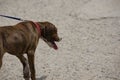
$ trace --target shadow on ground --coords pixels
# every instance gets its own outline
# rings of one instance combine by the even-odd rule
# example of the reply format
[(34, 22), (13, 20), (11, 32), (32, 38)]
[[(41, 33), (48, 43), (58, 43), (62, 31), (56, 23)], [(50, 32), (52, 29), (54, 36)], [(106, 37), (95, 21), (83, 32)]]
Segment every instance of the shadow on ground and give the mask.
[(46, 80), (47, 76), (42, 76), (42, 77), (35, 79), (38, 80)]

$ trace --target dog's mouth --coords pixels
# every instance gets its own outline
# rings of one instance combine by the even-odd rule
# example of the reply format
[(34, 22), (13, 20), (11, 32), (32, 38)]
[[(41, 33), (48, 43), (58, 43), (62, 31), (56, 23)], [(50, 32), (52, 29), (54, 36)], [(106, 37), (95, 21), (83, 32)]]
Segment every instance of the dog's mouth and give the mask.
[(58, 47), (54, 41), (50, 42), (52, 49), (53, 47), (56, 51), (58, 48)]
[(58, 47), (54, 41), (49, 41), (44, 38), (43, 39), (48, 45), (50, 47), (54, 48), (56, 51), (58, 48)]

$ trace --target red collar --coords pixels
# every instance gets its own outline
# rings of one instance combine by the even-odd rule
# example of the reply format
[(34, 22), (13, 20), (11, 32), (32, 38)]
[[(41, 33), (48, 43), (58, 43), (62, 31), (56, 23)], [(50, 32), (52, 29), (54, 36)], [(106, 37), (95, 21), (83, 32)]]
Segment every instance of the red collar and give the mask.
[(37, 29), (37, 30), (39, 34), (39, 37), (41, 35), (41, 31), (40, 26), (37, 22), (34, 22), (32, 21)]

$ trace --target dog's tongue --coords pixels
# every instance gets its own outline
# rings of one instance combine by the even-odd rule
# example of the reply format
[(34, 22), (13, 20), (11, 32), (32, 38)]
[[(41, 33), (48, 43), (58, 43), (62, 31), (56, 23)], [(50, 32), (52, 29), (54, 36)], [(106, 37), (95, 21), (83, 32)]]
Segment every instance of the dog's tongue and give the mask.
[(53, 47), (56, 51), (58, 48), (55, 42), (53, 42)]

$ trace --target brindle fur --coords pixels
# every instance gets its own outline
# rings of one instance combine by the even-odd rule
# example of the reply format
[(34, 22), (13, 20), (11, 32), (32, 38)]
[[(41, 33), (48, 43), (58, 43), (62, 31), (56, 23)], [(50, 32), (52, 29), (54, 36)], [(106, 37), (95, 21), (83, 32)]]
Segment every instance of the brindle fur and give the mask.
[[(23, 66), (23, 71), (24, 79), (26, 80), (30, 80), (30, 75), (31, 77), (31, 80), (36, 80), (35, 75), (34, 58), (36, 48), (38, 44), (39, 38), (44, 37), (46, 40), (51, 41), (59, 41), (59, 38), (57, 34), (57, 29), (52, 23), (48, 22), (38, 22), (39, 25), (41, 29), (41, 33), (40, 35), (36, 27), (34, 26), (36, 26), (33, 22), (29, 21), (25, 21), (27, 22), (22, 22), (17, 24), (13, 26), (8, 26), (0, 27), (0, 67), (1, 69), (3, 56), (6, 52), (8, 53), (16, 56), (21, 62)], [(23, 54), (27, 54), (28, 60), (23, 56)], [(29, 69), (30, 67), (30, 71), (29, 73)], [(31, 71), (31, 75), (30, 74)]]

